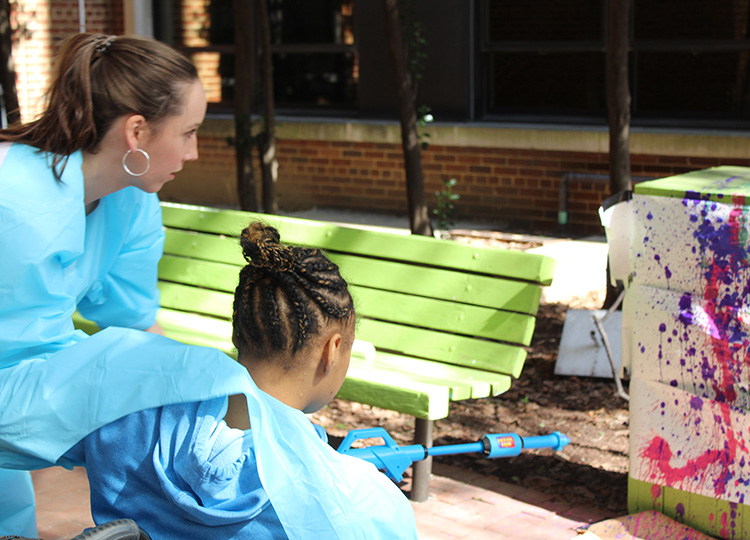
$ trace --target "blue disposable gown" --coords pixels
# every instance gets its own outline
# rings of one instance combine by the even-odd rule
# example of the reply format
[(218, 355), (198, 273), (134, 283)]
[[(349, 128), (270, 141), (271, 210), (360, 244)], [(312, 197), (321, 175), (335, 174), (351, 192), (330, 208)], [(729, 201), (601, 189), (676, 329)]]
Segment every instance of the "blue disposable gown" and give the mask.
[(306, 416), (258, 389), (248, 375), (245, 390), (252, 429), (244, 431), (229, 428), (224, 421), (227, 399), (172, 405), (135, 413), (97, 430), (71, 449), (64, 457), (86, 466), (92, 493), (92, 513), (97, 523), (125, 517), (136, 520), (152, 537), (161, 539), (204, 538), (245, 540), (280, 538), (416, 539), (415, 519), (410, 503), (398, 488), (369, 462), (337, 453), (324, 441)]
[[(234, 362), (223, 354), (208, 348), (191, 347), (141, 331), (154, 323), (158, 306), (157, 267), (164, 242), (158, 197), (129, 187), (101, 199), (97, 208), (87, 216), (85, 211), (81, 153), (70, 155), (60, 183), (53, 178), (48, 157), (27, 145), (2, 143), (0, 150), (7, 152), (0, 168), (0, 306), (0, 463), (0, 467), (30, 469), (53, 465), (66, 450), (93, 430), (131, 412), (168, 403), (206, 399), (238, 390), (216, 367)], [(74, 329), (71, 317), (77, 307), (86, 316), (105, 329), (91, 337)]]
[[(258, 391), (245, 369), (218, 350), (185, 345), (163, 337), (140, 331), (154, 324), (158, 301), (156, 272), (163, 241), (158, 199), (134, 188), (126, 188), (101, 199), (96, 210), (86, 216), (80, 152), (69, 156), (61, 181), (54, 180), (49, 159), (35, 149), (21, 144), (1, 143), (0, 154), (0, 382), (0, 468), (33, 469), (68, 462), (60, 457), (87, 434), (127, 414), (167, 404), (201, 401), (234, 394), (247, 395), (259, 476), (289, 538), (310, 538), (314, 533), (322, 538), (415, 538), (410, 503), (383, 496), (389, 481), (356, 458), (341, 456), (322, 443), (305, 415), (272, 399), (258, 399)], [(71, 317), (76, 308), (104, 329), (91, 337), (73, 328)], [(370, 520), (359, 519), (359, 512), (368, 507), (377, 512)]]

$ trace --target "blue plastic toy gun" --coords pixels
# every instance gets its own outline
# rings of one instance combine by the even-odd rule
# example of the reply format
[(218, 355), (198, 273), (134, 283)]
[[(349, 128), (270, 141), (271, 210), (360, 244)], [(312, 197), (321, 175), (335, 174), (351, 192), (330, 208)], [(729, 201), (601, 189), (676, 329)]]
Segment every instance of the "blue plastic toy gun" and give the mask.
[[(430, 456), (452, 455), (470, 453), (482, 454), (487, 458), (511, 457), (519, 455), (523, 449), (540, 448), (549, 448), (558, 451), (571, 442), (566, 435), (556, 431), (548, 435), (524, 437), (511, 433), (484, 435), (478, 442), (439, 446), (427, 448), (418, 444), (399, 447), (385, 429), (380, 427), (351, 430), (340, 444), (338, 452), (363, 459), (373, 464), (395, 482), (400, 482), (406, 469), (414, 462), (423, 460)], [(360, 448), (350, 448), (357, 439), (382, 438), (385, 444)]]

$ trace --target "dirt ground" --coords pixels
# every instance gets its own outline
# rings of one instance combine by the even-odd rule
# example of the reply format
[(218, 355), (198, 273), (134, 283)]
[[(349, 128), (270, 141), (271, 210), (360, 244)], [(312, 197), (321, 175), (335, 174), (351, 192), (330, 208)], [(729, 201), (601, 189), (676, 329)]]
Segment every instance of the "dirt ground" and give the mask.
[[(452, 402), (450, 417), (435, 422), (434, 445), (477, 441), (485, 433), (515, 432), (522, 436), (542, 435), (559, 430), (572, 440), (560, 453), (544, 449), (527, 451), (516, 457), (490, 460), (470, 455), (434, 458), (439, 462), (494, 476), (505, 482), (556, 495), (567, 501), (598, 508), (614, 516), (627, 514), (627, 480), (629, 419), (627, 402), (617, 395), (614, 380), (571, 376), (555, 376), (554, 368), (567, 309), (601, 309), (604, 291), (593, 291), (588, 296), (569, 299), (566, 303), (541, 304), (534, 335), (523, 372), (508, 392), (494, 398)], [(351, 428), (383, 426), (399, 444), (411, 444), (413, 419), (397, 413), (360, 404), (334, 400), (315, 418), (334, 436), (344, 436)], [(523, 244), (510, 247), (524, 249)]]

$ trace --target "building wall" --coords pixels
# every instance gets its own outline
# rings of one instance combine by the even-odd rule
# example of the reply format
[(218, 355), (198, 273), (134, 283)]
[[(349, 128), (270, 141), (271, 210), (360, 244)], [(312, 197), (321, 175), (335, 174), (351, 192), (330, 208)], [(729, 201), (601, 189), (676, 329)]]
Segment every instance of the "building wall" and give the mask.
[[(42, 110), (44, 92), (49, 83), (51, 72), (50, 67), (53, 55), (60, 40), (80, 30), (78, 0), (11, 0), (11, 21), (13, 36), (12, 42), (13, 56), (17, 73), (17, 89), (23, 121), (28, 121), (36, 117)], [(86, 14), (85, 19), (86, 31), (91, 32), (111, 34), (121, 34), (124, 29), (122, 0), (85, 0)]]
[[(559, 218), (561, 185), (566, 184), (565, 210), (568, 214), (565, 232), (573, 234), (601, 234), (597, 208), (608, 195), (608, 135), (605, 129), (536, 128), (476, 124), (435, 126), (429, 129), (432, 142), (423, 153), (426, 198), (431, 209), (436, 207), (435, 192), (442, 189), (444, 180), (456, 178), (458, 219), (476, 220), (521, 230), (551, 233), (562, 231)], [(282, 119), (278, 123), (278, 193), (281, 210), (328, 207), (404, 214), (408, 212), (398, 123), (392, 122), (347, 122)], [(750, 166), (750, 139), (745, 135), (706, 133), (667, 133), (651, 130), (631, 133), (631, 166), (633, 178), (657, 178), (723, 164)], [(187, 164), (176, 180), (163, 188), (161, 198), (179, 202), (236, 207), (234, 150), (226, 141), (232, 134), (232, 120), (208, 119), (199, 133), (200, 160)], [(592, 174), (601, 178), (565, 180), (565, 173)], [(256, 163), (257, 184), (261, 181)]]

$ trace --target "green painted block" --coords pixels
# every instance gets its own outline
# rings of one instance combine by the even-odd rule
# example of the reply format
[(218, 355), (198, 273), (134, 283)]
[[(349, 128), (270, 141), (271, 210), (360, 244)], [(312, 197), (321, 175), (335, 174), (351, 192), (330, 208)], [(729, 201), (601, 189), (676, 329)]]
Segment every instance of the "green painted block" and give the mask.
[(662, 487), (638, 480), (628, 476), (628, 512), (632, 514), (653, 510), (663, 512), (664, 492)]
[(681, 523), (706, 534), (722, 539), (750, 539), (750, 523), (747, 523), (750, 510), (750, 506), (726, 501), (654, 484), (628, 477), (628, 512), (632, 514), (650, 510), (657, 510)]
[(742, 515), (741, 506), (736, 503), (731, 503), (725, 500), (718, 499), (716, 502), (714, 524), (715, 522), (714, 535), (728, 540), (742, 540)]
[(662, 500), (662, 510), (664, 514), (681, 523), (685, 523), (692, 518), (692, 504), (693, 500), (689, 493), (671, 488), (667, 486), (651, 486), (652, 491), (658, 488), (662, 490), (663, 495)]
[(740, 204), (745, 205), (745, 198), (750, 196), (750, 168), (735, 166), (722, 166), (694, 171), (661, 179), (638, 183), (634, 188), (635, 194), (680, 198), (687, 198), (716, 201), (731, 204), (739, 200)]

